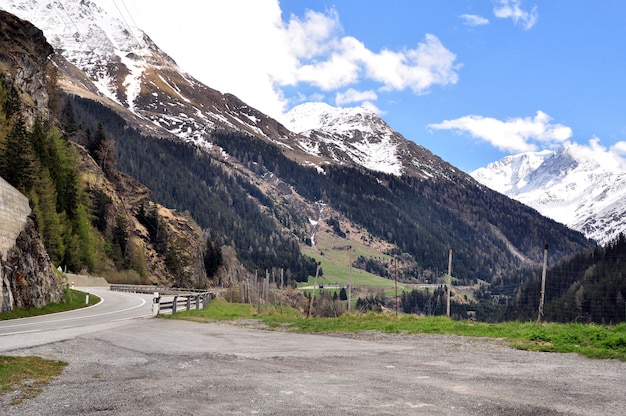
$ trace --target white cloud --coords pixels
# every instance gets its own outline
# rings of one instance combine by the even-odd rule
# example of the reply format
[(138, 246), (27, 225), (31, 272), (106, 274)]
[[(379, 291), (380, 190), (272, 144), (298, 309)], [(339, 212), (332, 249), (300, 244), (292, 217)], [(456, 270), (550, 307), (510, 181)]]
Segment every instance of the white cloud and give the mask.
[(537, 7), (533, 6), (529, 13), (521, 9), (521, 0), (499, 0), (493, 11), (496, 17), (505, 19), (510, 18), (516, 25), (520, 25), (527, 30), (534, 26), (538, 18)]
[(462, 14), (464, 15), (460, 15), (461, 19), (463, 20), (465, 25), (472, 26), (477, 26), (486, 25), (490, 24), (488, 19), (478, 15), (468, 14)]
[(294, 56), (309, 59), (324, 53), (331, 47), (326, 41), (333, 38), (341, 29), (338, 15), (335, 9), (332, 9), (326, 14), (309, 10), (305, 11), (305, 18), (302, 20), (296, 16), (292, 15), (285, 29), (290, 48)]
[(359, 91), (355, 89), (351, 88), (343, 92), (339, 92), (336, 94), (335, 101), (336, 105), (341, 106), (357, 102), (361, 102), (368, 101), (377, 100), (378, 96), (375, 91), (370, 90), (364, 91)]
[(440, 123), (428, 125), (429, 129), (444, 130), (455, 130), (461, 133), (466, 132), (475, 138), (483, 140), (503, 151), (516, 152), (535, 151), (538, 147), (538, 143), (545, 147), (566, 142), (572, 135), (572, 128), (559, 124), (550, 124), (551, 119), (545, 112), (537, 111), (535, 117), (513, 118), (504, 121), (493, 118), (474, 115), (465, 116), (454, 120), (446, 120)]
[(363, 53), (362, 58), (367, 77), (382, 84), (382, 88), (388, 90), (399, 90), (410, 89), (417, 93), (425, 93), (432, 85), (440, 85), (455, 84), (458, 80), (457, 71), (461, 65), (455, 64), (456, 55), (446, 49), (438, 38), (431, 34), (426, 34), (424, 42), (420, 42), (416, 48), (399, 52), (384, 50), (377, 54), (367, 51)]
[[(133, 0), (129, 5), (133, 19), (155, 42), (159, 47), (172, 56), (183, 69), (205, 84), (220, 91), (233, 93), (249, 104), (274, 117), (278, 117), (292, 104), (299, 99), (294, 87), (313, 87), (306, 94), (334, 92), (348, 88), (356, 88), (364, 81), (374, 82), (376, 90), (410, 90), (420, 94), (427, 93), (432, 86), (456, 83), (458, 79), (456, 55), (449, 51), (436, 36), (429, 34), (412, 49), (372, 51), (357, 38), (344, 35), (337, 10), (308, 11), (302, 16), (282, 16), (279, 0), (212, 0), (208, 2), (195, 2), (182, 0), (178, 3), (162, 0)], [(116, 16), (120, 13), (107, 0), (95, 0)], [(184, 22), (172, 30), (171, 22)], [(367, 101), (373, 102), (377, 98), (369, 97)]]
[(365, 102), (361, 103), (361, 107), (363, 107), (376, 114), (380, 116), (381, 116), (387, 113), (386, 112), (379, 109), (376, 105), (369, 101), (363, 101)]
[(624, 157), (626, 149), (626, 142), (618, 142), (609, 148), (602, 146), (598, 137), (592, 137), (587, 144), (583, 144), (567, 142), (563, 145), (580, 161), (586, 161), (586, 163), (592, 163), (596, 165), (601, 165), (605, 170), (622, 171), (626, 170), (626, 161)]
[(621, 156), (622, 157), (626, 157), (626, 141), (618, 141), (611, 146), (611, 151)]

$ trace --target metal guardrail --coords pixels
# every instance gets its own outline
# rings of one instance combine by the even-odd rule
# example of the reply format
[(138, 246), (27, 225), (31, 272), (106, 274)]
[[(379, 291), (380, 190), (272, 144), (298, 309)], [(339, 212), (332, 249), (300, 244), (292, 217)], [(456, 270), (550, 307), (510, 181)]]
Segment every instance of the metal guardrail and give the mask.
[[(193, 308), (197, 310), (204, 309), (210, 302), (213, 295), (211, 291), (192, 289), (170, 288), (161, 287), (146, 285), (110, 285), (110, 290), (123, 292), (138, 293), (154, 293), (152, 311), (154, 316), (165, 311), (169, 311), (173, 314), (180, 311), (187, 311)], [(172, 298), (166, 300), (160, 295), (173, 296)]]

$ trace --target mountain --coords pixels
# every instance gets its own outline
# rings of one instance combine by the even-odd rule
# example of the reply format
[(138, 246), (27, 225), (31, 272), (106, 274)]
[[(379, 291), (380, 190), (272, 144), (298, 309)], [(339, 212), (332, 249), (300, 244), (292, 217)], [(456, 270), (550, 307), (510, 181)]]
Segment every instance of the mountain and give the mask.
[(407, 175), (425, 179), (449, 175), (457, 175), (458, 171), (423, 147), (406, 139), (392, 128), (377, 115), (371, 111), (362, 107), (350, 108), (336, 108), (324, 103), (305, 103), (293, 108), (283, 117), (286, 127), (301, 135), (296, 144), (308, 154), (328, 159), (338, 164), (355, 164), (370, 170), (399, 176)]
[[(264, 138), (289, 148), (289, 142), (295, 135), (273, 119), (246, 104), (231, 94), (223, 94), (202, 84), (183, 70), (142, 31), (108, 14), (94, 2), (87, 0), (68, 0), (58, 1), (36, 0), (4, 0), (1, 8), (33, 23), (42, 30), (50, 43), (68, 62), (57, 63), (61, 76), (59, 80), (60, 85), (65, 91), (83, 96), (115, 107), (130, 125), (145, 133), (161, 137), (175, 137), (202, 147), (211, 147), (206, 138), (211, 131), (220, 129), (235, 130)], [(308, 158), (314, 163), (318, 163), (317, 158)]]
[(543, 245), (550, 242), (554, 260), (593, 246), (583, 235), (538, 214), (535, 210), (487, 188), (421, 146), (401, 136), (376, 115), (363, 109), (338, 109), (314, 103), (296, 108), (286, 116), (287, 127), (229, 94), (223, 94), (204, 85), (183, 71), (140, 30), (118, 22), (88, 0), (68, 0), (50, 3), (42, 0), (7, 0), (4, 7), (39, 26), (62, 57), (55, 57), (62, 103), (86, 131), (70, 138), (82, 145), (89, 146), (89, 134), (99, 127), (115, 142), (117, 167), (149, 188), (158, 202), (189, 214), (213, 240), (232, 248), (248, 270), (285, 264), (287, 279), (301, 281), (315, 273), (315, 261), (301, 253), (305, 247), (314, 245), (316, 229), (326, 229), (345, 241), (341, 247), (362, 243), (386, 255), (402, 255), (407, 280), (439, 279), (446, 268), (449, 248), (455, 249), (455, 275), (461, 282), (494, 281), (525, 264), (540, 264)]
[(626, 229), (623, 219), (626, 215), (626, 171), (618, 160), (607, 156), (605, 152), (582, 150), (574, 144), (566, 144), (556, 151), (531, 152), (506, 157), (483, 168), (478, 169), (470, 174), (477, 180), (487, 186), (536, 209), (543, 214), (583, 233), (603, 245), (613, 240)]
[[(73, 272), (105, 274), (113, 282), (121, 278), (127, 281), (189, 287), (206, 287), (208, 283), (204, 262), (204, 239), (201, 231), (194, 221), (154, 202), (148, 189), (115, 169), (115, 162), (110, 152), (114, 142), (105, 138), (101, 130), (96, 130), (86, 148), (68, 139), (86, 132), (67, 120), (60, 122), (57, 115), (62, 95), (56, 86), (55, 65), (63, 61), (46, 41), (42, 32), (30, 23), (0, 10), (0, 176), (25, 195), (23, 203), (33, 215), (29, 215), (24, 237), (18, 237), (16, 246), (0, 259), (10, 272), (5, 274), (3, 286), (9, 289), (8, 306), (41, 306), (46, 296), (62, 300), (63, 288), (59, 281), (57, 296), (48, 283), (57, 280), (54, 271), (56, 265)], [(3, 217), (0, 241), (15, 240), (16, 227), (7, 231), (6, 226), (26, 214), (14, 206), (3, 207), (16, 198), (9, 193), (2, 193)], [(41, 242), (33, 241), (36, 234), (41, 235)], [(64, 134), (58, 130), (63, 123)]]

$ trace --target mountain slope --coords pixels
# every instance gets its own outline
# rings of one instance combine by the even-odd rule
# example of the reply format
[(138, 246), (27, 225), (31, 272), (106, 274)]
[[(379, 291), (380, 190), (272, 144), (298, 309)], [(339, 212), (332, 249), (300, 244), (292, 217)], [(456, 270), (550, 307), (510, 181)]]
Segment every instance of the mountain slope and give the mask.
[[(440, 277), (446, 267), (449, 248), (455, 251), (455, 275), (468, 281), (496, 279), (524, 263), (540, 263), (543, 243), (550, 242), (555, 258), (570, 255), (592, 245), (582, 235), (541, 216), (533, 210), (483, 186), (421, 146), (402, 137), (374, 114), (358, 109), (319, 108), (329, 115), (320, 122), (319, 110), (302, 107), (292, 113), (294, 127), (309, 111), (316, 123), (303, 124), (306, 131), (299, 135), (232, 96), (220, 93), (201, 84), (180, 69), (140, 31), (105, 23), (107, 18), (92, 2), (73, 0), (54, 3), (53, 10), (72, 17), (80, 30), (69, 29), (62, 19), (53, 19), (53, 13), (39, 13), (35, 7), (47, 4), (44, 0), (9, 0), (16, 13), (34, 20), (72, 64), (59, 60), (60, 82), (71, 100), (77, 95), (107, 106), (125, 119), (129, 126), (120, 124), (95, 104), (80, 102), (81, 121), (94, 131), (99, 121), (117, 144), (119, 167), (148, 185), (160, 201), (189, 212), (213, 236), (234, 247), (249, 269), (277, 264), (283, 256), (293, 260), (291, 273), (301, 279), (311, 264), (297, 255), (298, 244), (310, 244), (311, 221), (319, 218), (318, 202), (324, 203), (342, 230), (352, 230), (345, 238), (368, 242), (383, 241), (389, 253), (406, 254), (419, 264), (419, 278)], [(89, 43), (84, 41), (86, 32), (103, 32)], [(133, 129), (153, 137), (141, 137)], [(61, 36), (69, 30), (73, 36)]]
[(520, 201), (536, 209), (543, 214), (584, 233), (588, 237), (604, 244), (614, 239), (618, 234), (626, 231), (626, 224), (622, 221), (626, 213), (626, 172), (618, 160), (606, 157), (606, 153), (582, 151), (575, 145), (567, 144), (556, 151), (547, 151), (510, 156), (473, 172), (472, 176), (481, 183)]
[(441, 176), (458, 174), (457, 170), (423, 147), (405, 138), (389, 126), (376, 114), (362, 107), (352, 108), (336, 108), (324, 103), (305, 103), (292, 109), (283, 117), (286, 127), (302, 136), (297, 139), (298, 146), (308, 154), (322, 157), (343, 165), (358, 165), (370, 170), (399, 176), (403, 174), (425, 179)]

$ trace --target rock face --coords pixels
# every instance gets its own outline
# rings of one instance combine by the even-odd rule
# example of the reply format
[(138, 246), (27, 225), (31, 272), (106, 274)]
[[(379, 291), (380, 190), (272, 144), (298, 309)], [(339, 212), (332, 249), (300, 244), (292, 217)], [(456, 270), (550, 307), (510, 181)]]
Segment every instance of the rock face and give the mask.
[(18, 308), (42, 307), (48, 304), (61, 302), (64, 298), (64, 285), (61, 278), (57, 277), (49, 258), (37, 231), (32, 217), (28, 216), (24, 230), (19, 235), (13, 248), (9, 250), (6, 261), (2, 261), (2, 311), (9, 311)]
[(53, 267), (37, 231), (31, 213), (27, 198), (1, 178), (0, 179), (0, 236), (0, 312), (11, 311), (16, 307), (21, 308), (42, 307), (51, 302), (59, 302), (63, 300), (63, 284), (54, 272)]
[[(0, 177), (0, 311), (9, 311), (15, 308), (41, 307), (51, 302), (59, 302), (63, 300), (63, 284), (56, 274), (38, 233), (27, 198)], [(50, 68), (48, 57), (53, 53), (52, 47), (47, 43), (41, 31), (29, 23), (0, 10), (0, 71), (11, 80), (19, 92), (23, 115), (28, 124), (38, 117), (47, 118), (49, 114), (48, 105), (47, 75)]]
[(47, 79), (53, 67), (48, 59), (54, 52), (52, 47), (46, 40), (42, 31), (31, 24), (0, 9), (0, 72), (9, 73), (13, 83), (20, 92), (20, 98), (23, 104), (22, 114), (30, 125), (36, 117), (47, 119), (49, 114), (48, 104), (49, 96), (47, 88), (48, 83)]

